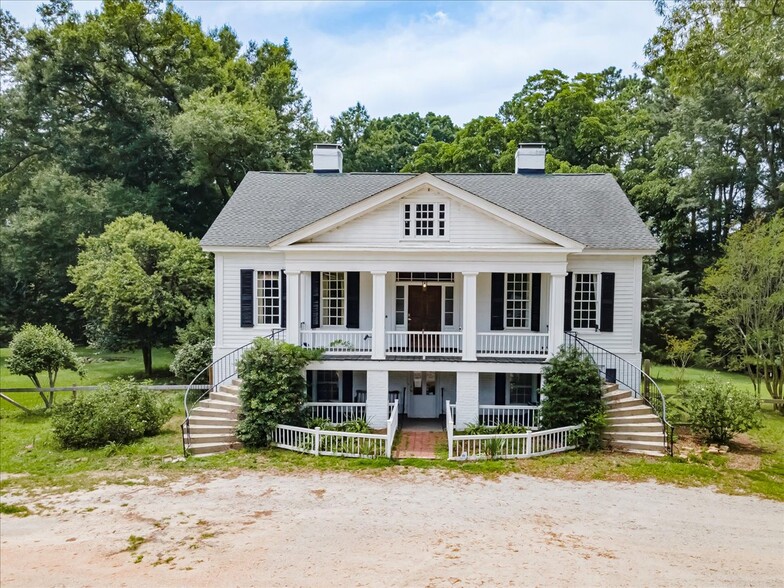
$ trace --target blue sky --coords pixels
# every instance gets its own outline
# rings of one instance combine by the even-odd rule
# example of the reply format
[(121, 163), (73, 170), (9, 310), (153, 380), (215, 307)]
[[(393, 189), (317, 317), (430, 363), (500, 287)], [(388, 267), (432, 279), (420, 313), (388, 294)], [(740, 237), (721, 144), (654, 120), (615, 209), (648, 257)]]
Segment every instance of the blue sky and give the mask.
[[(329, 125), (329, 118), (360, 100), (374, 117), (403, 112), (434, 112), (451, 116), (459, 125), (478, 115), (491, 115), (521, 87), (527, 77), (544, 68), (558, 68), (569, 74), (585, 71), (598, 71), (613, 64), (630, 74), (644, 60), (643, 47), (660, 22), (650, 1), (578, 2), (279, 2), (187, 0), (176, 2), (190, 17), (199, 18), (206, 30), (229, 23), (243, 42), (268, 39), (278, 43), (288, 37), (300, 69), (299, 78), (322, 128)], [(36, 2), (4, 0), (2, 5), (27, 27), (37, 20)], [(73, 2), (80, 11), (95, 10), (99, 2)]]

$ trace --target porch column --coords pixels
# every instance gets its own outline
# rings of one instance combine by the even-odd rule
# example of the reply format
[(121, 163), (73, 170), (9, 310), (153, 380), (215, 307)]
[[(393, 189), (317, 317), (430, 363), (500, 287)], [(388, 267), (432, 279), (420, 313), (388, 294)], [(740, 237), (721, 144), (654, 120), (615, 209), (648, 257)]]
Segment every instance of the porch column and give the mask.
[(383, 360), (385, 357), (385, 340), (386, 306), (385, 300), (386, 280), (386, 271), (372, 271), (372, 343), (372, 350), (371, 359), (378, 360)]
[(296, 345), (300, 345), (300, 324), (301, 320), (300, 311), (301, 302), (300, 287), (300, 271), (285, 271), (286, 279), (287, 294), (286, 315), (286, 323), (285, 342)]
[(385, 427), (389, 416), (388, 383), (388, 371), (384, 370), (368, 370), (366, 383), (367, 389), (366, 407), (367, 421), (371, 429), (381, 429)]
[(462, 358), (465, 361), (472, 361), (476, 360), (477, 345), (477, 278), (478, 272), (462, 272), (463, 278), (463, 329), (462, 334), (463, 338), (462, 345), (463, 345)]
[(457, 372), (456, 383), (456, 405), (455, 428), (461, 430), (471, 423), (477, 423), (479, 419), (479, 376), (478, 372)]
[(548, 354), (551, 357), (555, 355), (564, 342), (564, 314), (565, 292), (565, 283), (566, 273), (553, 273), (551, 275), (548, 334), (549, 335)]

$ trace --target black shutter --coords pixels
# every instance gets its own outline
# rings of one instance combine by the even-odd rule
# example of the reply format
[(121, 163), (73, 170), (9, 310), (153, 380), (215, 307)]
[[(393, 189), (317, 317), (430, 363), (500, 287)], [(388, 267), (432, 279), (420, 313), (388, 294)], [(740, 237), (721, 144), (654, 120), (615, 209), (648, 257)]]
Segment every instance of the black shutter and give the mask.
[(612, 332), (614, 319), (614, 301), (615, 279), (615, 274), (610, 272), (608, 273), (603, 272), (601, 275), (601, 291), (600, 314), (600, 331), (605, 332)]
[(313, 402), (317, 401), (317, 398), (314, 387), (314, 372), (308, 369), (306, 372), (307, 393), (307, 397)]
[(353, 402), (353, 371), (347, 371), (342, 371), (342, 402), (347, 403)]
[(490, 326), (491, 330), (504, 330), (504, 273), (492, 273), (491, 278), (491, 315)]
[(572, 272), (568, 272), (565, 281), (564, 311), (564, 331), (568, 332), (572, 330)]
[(321, 285), (320, 272), (311, 272), (311, 329), (320, 328), (320, 291)]
[(506, 374), (502, 373), (495, 373), (495, 405), (506, 405)]
[(253, 293), (254, 283), (253, 285), (254, 270), (250, 269), (240, 270), (240, 311), (241, 327), (254, 327), (253, 312), (254, 306)]
[(347, 272), (346, 281), (347, 308), (346, 327), (357, 329), (359, 328), (360, 292), (360, 280), (359, 272)]
[(531, 331), (536, 332), (540, 331), (541, 298), (541, 273), (535, 273), (531, 275), (531, 290), (532, 294), (531, 301), (531, 323), (530, 321)]
[(284, 329), (287, 327), (287, 319), (286, 315), (287, 311), (287, 280), (285, 270), (280, 270), (280, 278), (281, 282), (280, 287), (280, 327)]

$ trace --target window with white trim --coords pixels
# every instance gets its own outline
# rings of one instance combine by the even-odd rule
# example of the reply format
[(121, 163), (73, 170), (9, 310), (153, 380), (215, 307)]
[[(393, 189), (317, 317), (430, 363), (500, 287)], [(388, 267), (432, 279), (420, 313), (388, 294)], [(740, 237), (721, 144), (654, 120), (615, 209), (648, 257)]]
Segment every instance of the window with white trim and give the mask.
[(322, 283), (321, 300), (321, 322), (322, 326), (344, 326), (345, 322), (346, 290), (346, 276), (345, 272), (323, 272), (321, 279)]
[(509, 389), (509, 405), (529, 405), (534, 404), (534, 395), (533, 376), (530, 374), (510, 374)]
[(280, 320), (281, 292), (280, 287), (280, 271), (259, 271), (257, 274), (257, 296), (258, 324), (267, 325), (280, 325)]
[(403, 208), (403, 235), (406, 237), (445, 237), (446, 233), (446, 203), (406, 203)]
[(588, 273), (575, 273), (573, 276), (573, 315), (572, 325), (574, 329), (592, 329), (597, 327), (598, 274)]
[(505, 292), (506, 312), (505, 324), (506, 328), (527, 328), (529, 324), (530, 293), (531, 295), (530, 282), (530, 274), (514, 273), (506, 274), (506, 288)]

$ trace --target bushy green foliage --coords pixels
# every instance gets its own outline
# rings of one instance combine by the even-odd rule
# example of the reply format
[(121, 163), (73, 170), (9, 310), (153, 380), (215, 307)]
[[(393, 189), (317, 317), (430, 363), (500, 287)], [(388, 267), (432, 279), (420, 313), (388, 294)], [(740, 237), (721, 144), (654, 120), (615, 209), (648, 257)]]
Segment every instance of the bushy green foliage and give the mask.
[(131, 379), (115, 381), (104, 385), (94, 392), (85, 392), (72, 401), (56, 407), (52, 419), (53, 434), (64, 448), (93, 448), (106, 446), (110, 444), (127, 444), (143, 437), (157, 434), (174, 412), (173, 405), (154, 391), (147, 390)]
[(692, 431), (711, 443), (726, 444), (737, 434), (759, 427), (761, 423), (759, 404), (752, 395), (738, 388), (729, 382), (722, 381), (715, 376), (690, 383), (685, 389), (686, 409), (691, 421)]
[(259, 338), (243, 356), (237, 365), (237, 372), (242, 381), (240, 395), (242, 407), (237, 433), (239, 439), (248, 447), (262, 447), (268, 445), (273, 431), (278, 424), (301, 425), (304, 421), (302, 409), (306, 399), (306, 381), (301, 373), (308, 363), (320, 358), (320, 352), (306, 349), (286, 343), (275, 342), (268, 339)]
[[(177, 338), (179, 345), (175, 353), (170, 369), (180, 381), (189, 382), (206, 367), (210, 365), (212, 358), (212, 348), (214, 337), (214, 302), (210, 300), (194, 308), (191, 318), (185, 327), (177, 328)], [(197, 383), (206, 383), (209, 375), (205, 372)]]
[(603, 421), (600, 417), (605, 411), (605, 405), (602, 396), (602, 380), (595, 365), (588, 358), (583, 356), (575, 349), (562, 349), (543, 369), (544, 384), (540, 393), (547, 398), (542, 402), (541, 415), (542, 428), (548, 429), (574, 425), (582, 423), (584, 426), (580, 434), (580, 447), (586, 449), (600, 445)]
[[(48, 377), (48, 387), (54, 387), (59, 370), (71, 370), (83, 375), (84, 369), (82, 360), (76, 355), (73, 343), (54, 326), (49, 324), (39, 327), (26, 323), (14, 336), (10, 345), (10, 354), (6, 363), (8, 370), (13, 374), (27, 376), (38, 389), (42, 386), (37, 374), (46, 373)], [(39, 392), (47, 408), (52, 407), (54, 392), (45, 393)]]
[(526, 428), (522, 426), (514, 425), (510, 423), (502, 422), (498, 422), (492, 425), (486, 425), (478, 423), (469, 423), (461, 434), (472, 435), (505, 434), (522, 434), (526, 433)]

